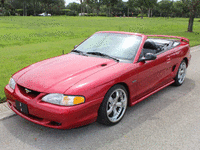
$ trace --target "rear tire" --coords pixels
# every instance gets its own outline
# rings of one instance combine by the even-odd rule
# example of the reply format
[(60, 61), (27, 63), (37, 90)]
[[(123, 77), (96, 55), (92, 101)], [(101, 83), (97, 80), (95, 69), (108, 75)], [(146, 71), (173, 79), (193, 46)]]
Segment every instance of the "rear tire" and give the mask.
[(109, 90), (106, 94), (103, 101), (102, 102), (98, 112), (98, 116), (97, 121), (102, 124), (107, 125), (114, 125), (121, 121), (125, 113), (127, 107), (128, 99), (128, 93), (125, 87), (121, 85), (117, 84), (119, 85), (115, 85), (111, 88)]
[(174, 79), (175, 80), (174, 85), (178, 86), (182, 85), (185, 79), (187, 66), (185, 60), (183, 60), (180, 65), (176, 76)]

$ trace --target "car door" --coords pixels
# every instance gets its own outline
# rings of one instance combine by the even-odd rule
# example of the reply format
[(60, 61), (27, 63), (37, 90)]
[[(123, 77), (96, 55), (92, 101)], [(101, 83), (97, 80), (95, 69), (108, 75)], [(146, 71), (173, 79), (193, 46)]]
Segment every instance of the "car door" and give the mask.
[(164, 52), (158, 55), (158, 57), (165, 57), (166, 61), (164, 64), (166, 65), (162, 66), (165, 68), (165, 76), (162, 77), (164, 78), (160, 81), (161, 85), (162, 83), (165, 84), (168, 82), (172, 81), (173, 79), (174, 72), (173, 74), (173, 72), (175, 68), (177, 65), (177, 64), (174, 60), (175, 57), (177, 56), (176, 49), (170, 49), (168, 50), (167, 50)]
[(165, 52), (157, 55), (157, 58), (154, 60), (147, 61), (143, 62), (138, 62), (137, 71), (138, 72), (137, 79), (137, 96), (136, 101), (147, 95), (165, 84), (171, 82), (169, 81), (173, 79), (168, 78), (171, 71), (171, 63), (170, 52)]

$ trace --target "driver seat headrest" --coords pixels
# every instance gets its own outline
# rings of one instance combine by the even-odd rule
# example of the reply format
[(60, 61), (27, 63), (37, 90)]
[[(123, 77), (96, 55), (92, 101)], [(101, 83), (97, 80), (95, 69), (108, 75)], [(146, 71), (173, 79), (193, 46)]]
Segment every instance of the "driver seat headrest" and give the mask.
[(157, 49), (156, 44), (152, 41), (146, 41), (143, 48), (149, 49), (153, 49), (156, 50)]

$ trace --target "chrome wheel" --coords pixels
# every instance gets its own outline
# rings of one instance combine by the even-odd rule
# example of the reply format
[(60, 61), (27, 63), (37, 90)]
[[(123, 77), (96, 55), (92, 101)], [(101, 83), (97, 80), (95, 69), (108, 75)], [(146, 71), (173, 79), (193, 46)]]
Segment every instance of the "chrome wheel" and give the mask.
[(98, 122), (107, 125), (113, 125), (118, 123), (123, 117), (125, 113), (127, 107), (128, 99), (128, 93), (126, 89), (123, 85), (118, 84), (116, 85), (115, 85), (109, 89), (104, 98), (98, 111), (98, 115), (97, 120)]
[(109, 98), (107, 103), (107, 107), (106, 112), (107, 110), (107, 116), (110, 121), (114, 123), (120, 120), (123, 116), (126, 110), (127, 106), (127, 97), (125, 91), (122, 89), (115, 89), (117, 90), (113, 91)]
[(187, 61), (183, 60), (180, 65), (177, 72), (176, 77), (173, 79), (175, 80), (174, 85), (178, 86), (182, 85), (183, 81), (184, 82), (186, 74), (187, 64), (186, 66), (186, 62)]
[(184, 60), (180, 65), (178, 72), (178, 81), (181, 85), (183, 83), (186, 75), (186, 64)]

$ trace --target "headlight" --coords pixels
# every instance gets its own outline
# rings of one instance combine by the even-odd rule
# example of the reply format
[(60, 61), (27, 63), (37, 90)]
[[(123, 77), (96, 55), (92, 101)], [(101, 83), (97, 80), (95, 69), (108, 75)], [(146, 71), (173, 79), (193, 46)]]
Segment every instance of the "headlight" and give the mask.
[(9, 81), (9, 85), (14, 91), (16, 83), (14, 79), (12, 78), (11, 77)]
[(82, 96), (67, 96), (62, 94), (54, 93), (53, 94), (49, 94), (43, 97), (42, 100), (43, 101), (54, 104), (66, 106), (71, 106), (83, 103), (85, 102), (85, 98)]

